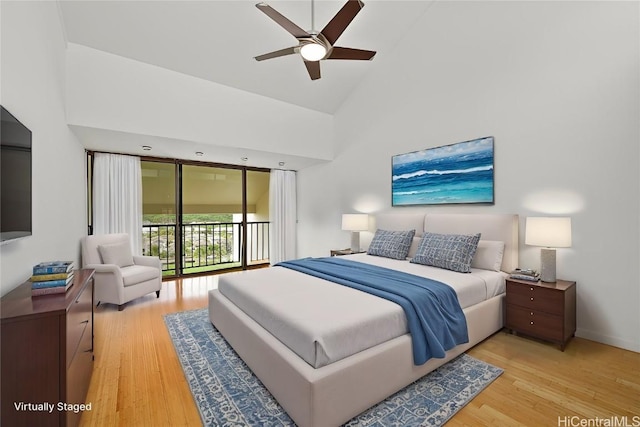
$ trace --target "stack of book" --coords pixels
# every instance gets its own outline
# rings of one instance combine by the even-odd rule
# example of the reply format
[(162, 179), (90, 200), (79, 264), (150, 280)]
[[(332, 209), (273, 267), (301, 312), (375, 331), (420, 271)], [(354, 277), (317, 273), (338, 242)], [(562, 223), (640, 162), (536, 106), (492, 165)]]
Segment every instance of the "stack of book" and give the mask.
[(533, 281), (537, 282), (539, 279), (539, 274), (537, 271), (530, 269), (516, 269), (510, 273), (510, 278), (514, 279), (523, 280)]
[(70, 288), (73, 283), (73, 262), (69, 261), (56, 261), (52, 262), (45, 262), (37, 264), (33, 268), (33, 274), (30, 280), (32, 284), (32, 296), (54, 294), (64, 293)]

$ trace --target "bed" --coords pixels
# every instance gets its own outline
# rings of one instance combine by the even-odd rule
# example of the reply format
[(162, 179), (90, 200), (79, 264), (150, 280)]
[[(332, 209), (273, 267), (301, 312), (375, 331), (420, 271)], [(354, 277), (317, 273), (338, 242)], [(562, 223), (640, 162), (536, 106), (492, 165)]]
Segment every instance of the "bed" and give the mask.
[[(518, 263), (518, 215), (424, 214), (385, 214), (376, 217), (376, 228), (386, 230), (417, 230), (410, 255), (415, 254), (415, 247), (424, 233), (465, 234), (481, 233), (481, 241), (504, 242), (504, 252), (497, 273), (475, 268), (469, 274), (455, 273), (433, 267), (423, 268), (406, 260), (394, 260), (362, 254), (343, 257), (360, 263), (372, 263), (394, 269), (405, 269), (412, 274), (430, 269), (434, 279), (446, 282), (451, 274), (463, 277), (462, 285), (456, 287), (468, 331), (468, 342), (456, 346), (447, 351), (443, 358), (432, 358), (422, 365), (415, 365), (411, 336), (406, 330), (406, 321), (394, 303), (314, 277), (280, 267), (237, 273), (221, 276), (218, 289), (209, 292), (209, 319), (299, 426), (335, 426), (340, 425), (470, 348), (502, 328), (503, 322), (504, 278)], [(314, 333), (345, 331), (310, 344), (302, 337), (311, 327)], [(353, 297), (362, 310), (351, 310), (341, 319), (335, 318), (342, 302), (348, 303)], [(349, 329), (350, 325), (362, 323), (366, 319), (364, 327), (380, 332), (368, 342), (369, 335)], [(361, 336), (364, 340), (351, 349), (344, 349), (350, 341), (359, 341)], [(483, 284), (481, 292), (472, 282), (479, 280)], [(272, 310), (285, 311), (276, 319)], [(318, 317), (308, 318), (309, 312)]]

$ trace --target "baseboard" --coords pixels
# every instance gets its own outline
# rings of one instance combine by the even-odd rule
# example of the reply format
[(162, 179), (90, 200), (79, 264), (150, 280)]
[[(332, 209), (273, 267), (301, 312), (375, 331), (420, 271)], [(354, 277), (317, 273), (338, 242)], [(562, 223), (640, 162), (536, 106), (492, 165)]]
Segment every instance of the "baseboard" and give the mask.
[(576, 336), (582, 338), (598, 342), (631, 351), (640, 353), (640, 341), (632, 341), (619, 337), (607, 335), (579, 328), (576, 331)]

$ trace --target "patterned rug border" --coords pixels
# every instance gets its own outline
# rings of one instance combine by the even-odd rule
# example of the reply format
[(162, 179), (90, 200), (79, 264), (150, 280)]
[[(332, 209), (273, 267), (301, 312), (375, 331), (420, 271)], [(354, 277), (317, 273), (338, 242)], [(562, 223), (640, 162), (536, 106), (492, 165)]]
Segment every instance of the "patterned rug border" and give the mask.
[[(264, 425), (295, 426), (295, 424), (263, 385), (210, 322), (207, 308), (164, 314), (164, 321), (203, 423), (206, 427), (223, 425), (244, 426)], [(377, 427), (391, 425), (416, 426), (441, 426), (503, 373), (502, 369), (464, 354), (462, 354), (349, 421), (345, 426), (352, 427)], [(206, 357), (216, 355), (212, 360)]]

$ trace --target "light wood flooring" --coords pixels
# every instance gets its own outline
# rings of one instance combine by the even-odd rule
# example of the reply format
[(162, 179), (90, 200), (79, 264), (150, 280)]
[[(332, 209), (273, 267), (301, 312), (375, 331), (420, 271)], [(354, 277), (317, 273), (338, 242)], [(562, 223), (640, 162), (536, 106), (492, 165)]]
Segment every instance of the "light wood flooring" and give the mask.
[[(526, 338), (499, 332), (469, 351), (470, 355), (504, 369), (504, 373), (451, 419), (447, 426), (507, 426), (511, 425), (546, 426), (597, 425), (585, 423), (596, 418), (626, 417), (629, 425), (640, 426), (640, 354), (578, 338), (573, 339), (563, 353), (553, 345)], [(121, 313), (116, 306), (105, 304), (95, 308), (95, 364), (87, 400), (92, 409), (82, 415), (81, 426), (201, 426), (199, 415), (164, 323), (162, 314), (207, 307), (207, 291), (217, 286), (217, 275), (164, 282), (159, 300), (152, 294), (129, 303)]]

